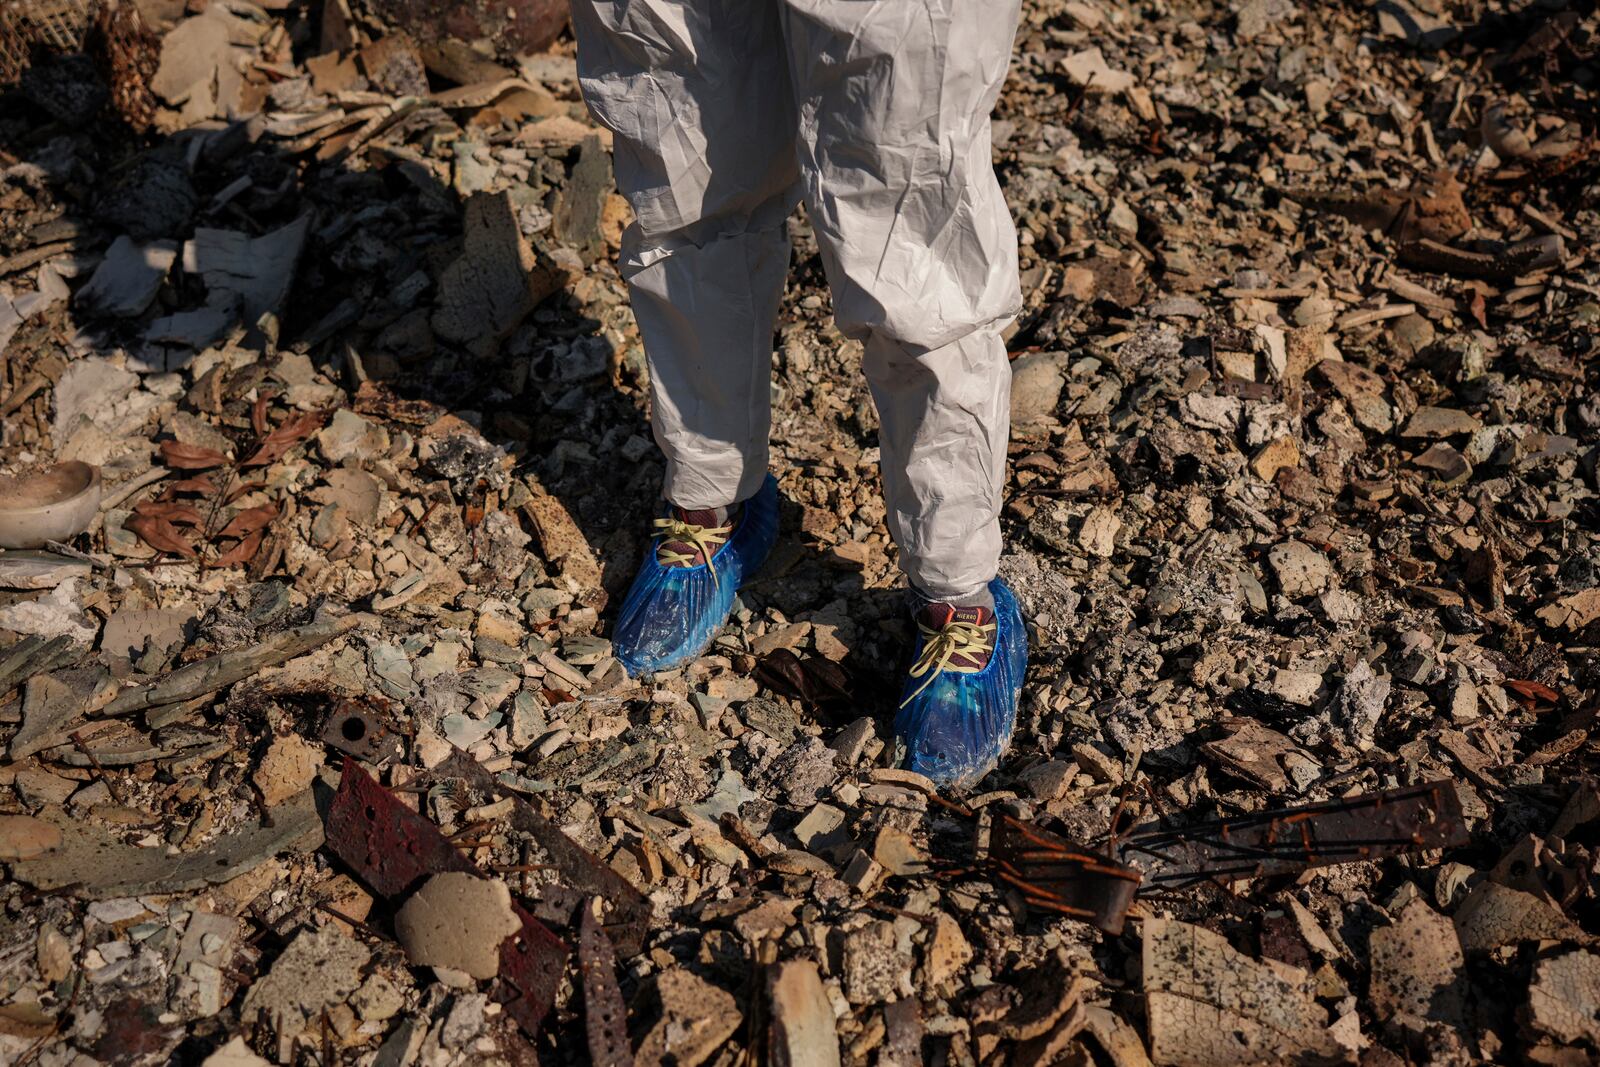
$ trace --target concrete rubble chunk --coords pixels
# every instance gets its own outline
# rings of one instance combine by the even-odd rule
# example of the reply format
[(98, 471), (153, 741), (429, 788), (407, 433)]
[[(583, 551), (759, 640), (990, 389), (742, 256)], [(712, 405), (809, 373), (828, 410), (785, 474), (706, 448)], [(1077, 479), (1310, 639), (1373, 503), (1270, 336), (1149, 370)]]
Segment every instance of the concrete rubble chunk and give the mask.
[(463, 254), (445, 270), (439, 280), (439, 299), (431, 319), (434, 331), (440, 338), (464, 344), (485, 359), (497, 349), (501, 339), (558, 286), (555, 270), (540, 263), (521, 232), (512, 203), (506, 194), (474, 193), (465, 204)]
[(1373, 931), (1370, 944), (1372, 975), (1371, 999), (1381, 1022), (1421, 1032), (1433, 1021), (1459, 1028), (1466, 1022), (1463, 981), (1465, 959), (1452, 922), (1432, 909), (1420, 896), (1405, 905), (1393, 925)]
[(80, 588), (84, 579), (68, 578), (36, 599), (17, 601), (0, 608), (0, 627), (21, 634), (51, 638), (64, 637), (85, 645), (91, 643), (98, 632), (98, 623), (84, 612)]
[(666, 1062), (667, 1055), (684, 1067), (695, 1067), (708, 1061), (735, 1032), (744, 1020), (733, 996), (682, 968), (672, 968), (656, 977), (654, 988), (660, 1004), (661, 1017), (645, 1034), (636, 1051), (637, 1063)]
[(1025, 423), (1053, 415), (1065, 385), (1064, 354), (1046, 352), (1021, 356), (1012, 363), (1011, 414), (1014, 423)]
[(1385, 675), (1378, 675), (1367, 661), (1359, 660), (1346, 674), (1328, 705), (1317, 717), (1305, 720), (1290, 731), (1292, 738), (1305, 744), (1332, 742), (1351, 746), (1360, 751), (1370, 751), (1376, 743), (1376, 730), (1387, 709), (1392, 686), (1391, 679)]
[(1223, 736), (1205, 743), (1203, 751), (1223, 769), (1277, 795), (1301, 791), (1317, 777), (1321, 766), (1310, 754), (1297, 746), (1286, 736), (1253, 720), (1233, 718), (1224, 720), (1219, 724), (1225, 732)]
[(925, 978), (932, 987), (938, 988), (955, 977), (966, 966), (973, 956), (973, 950), (956, 920), (949, 915), (942, 912), (935, 916), (933, 929), (926, 946), (924, 958)]
[(1298, 599), (1322, 593), (1334, 582), (1333, 566), (1321, 552), (1299, 540), (1290, 540), (1274, 546), (1268, 553), (1268, 561), (1283, 595), (1291, 599)]
[(1600, 1047), (1600, 1015), (1595, 1008), (1600, 1002), (1600, 956), (1591, 951), (1576, 951), (1537, 962), (1528, 994), (1527, 1013), (1531, 1025), (1538, 1031), (1565, 1044), (1585, 1043), (1592, 1048)]
[(1227, 1067), (1241, 1063), (1293, 1062), (1330, 1064), (1355, 1063), (1355, 1050), (1342, 1045), (1332, 1032), (1326, 1010), (1316, 1003), (1310, 976), (1294, 968), (1255, 961), (1233, 949), (1222, 937), (1205, 929), (1172, 919), (1146, 919), (1143, 930), (1143, 976), (1152, 1062), (1166, 1067)]
[(1061, 60), (1062, 70), (1074, 84), (1087, 87), (1091, 92), (1103, 94), (1115, 94), (1127, 90), (1136, 83), (1136, 78), (1127, 72), (1111, 69), (1099, 47), (1093, 47), (1073, 53)]
[(846, 815), (841, 809), (828, 804), (818, 802), (794, 828), (795, 836), (808, 851), (817, 852), (833, 847), (847, 839), (840, 831), (845, 821)]
[(311, 220), (309, 213), (278, 229), (254, 238), (237, 231), (200, 228), (183, 247), (183, 267), (186, 272), (200, 276), (210, 290), (225, 290), (239, 295), (244, 322), (253, 325), (264, 313), (277, 311), (288, 293)]
[(1536, 612), (1537, 617), (1549, 627), (1574, 632), (1580, 631), (1600, 618), (1600, 586), (1580, 591), (1547, 604)]
[(1447, 485), (1460, 484), (1472, 475), (1472, 465), (1454, 446), (1440, 442), (1433, 445), (1415, 457), (1412, 462), (1417, 466), (1432, 472)]
[(361, 985), (363, 971), (371, 957), (369, 950), (331, 924), (302, 932), (283, 950), (265, 976), (256, 980), (246, 992), (240, 1008), (240, 1019), (247, 1023), (264, 1022), (277, 1036), (280, 1050), (291, 1046), (299, 1034), (318, 1022), (326, 1012), (342, 1006)]
[(827, 996), (816, 964), (806, 960), (790, 960), (778, 966), (769, 981), (772, 1025), (771, 1044), (771, 1061), (775, 1067), (839, 1067), (841, 1060), (833, 1007)]
[(1084, 1030), (1089, 1039), (1093, 1040), (1116, 1067), (1150, 1067), (1151, 1062), (1142, 1039), (1132, 1025), (1102, 1005), (1086, 1005), (1084, 1013)]
[(407, 900), (395, 917), (396, 934), (413, 965), (450, 968), (480, 980), (494, 978), (499, 972), (501, 943), (521, 928), (521, 921), (512, 910), (510, 891), (503, 882), (460, 872), (447, 872), (432, 876)]
[(308, 789), (322, 763), (323, 749), (293, 733), (274, 739), (256, 767), (253, 780), (265, 803), (270, 806), (275, 806)]
[(843, 967), (844, 994), (852, 1004), (879, 1003), (894, 998), (900, 991), (902, 981), (907, 975), (897, 949), (897, 937), (892, 923), (880, 920), (874, 920), (844, 934)]
[(264, 1059), (251, 1050), (242, 1037), (236, 1036), (226, 1044), (209, 1055), (202, 1063), (202, 1067), (269, 1067), (271, 1061)]
[(1552, 940), (1588, 944), (1595, 940), (1549, 903), (1537, 896), (1490, 881), (1483, 881), (1471, 890), (1453, 917), (1462, 947), (1469, 952), (1482, 951), (1533, 940)]
[(1400, 437), (1434, 439), (1475, 433), (1483, 428), (1483, 422), (1469, 413), (1456, 409), (1441, 407), (1421, 406), (1415, 411), (1400, 432)]
[(1089, 555), (1103, 558), (1111, 556), (1114, 550), (1117, 534), (1124, 523), (1114, 510), (1104, 507), (1097, 507), (1086, 516), (1078, 534), (1079, 543)]
[(193, 630), (197, 614), (193, 609), (173, 608), (157, 608), (141, 609), (125, 608), (111, 614), (102, 630), (100, 648), (103, 657), (131, 659), (143, 653), (151, 642), (158, 648), (169, 648), (184, 641)]

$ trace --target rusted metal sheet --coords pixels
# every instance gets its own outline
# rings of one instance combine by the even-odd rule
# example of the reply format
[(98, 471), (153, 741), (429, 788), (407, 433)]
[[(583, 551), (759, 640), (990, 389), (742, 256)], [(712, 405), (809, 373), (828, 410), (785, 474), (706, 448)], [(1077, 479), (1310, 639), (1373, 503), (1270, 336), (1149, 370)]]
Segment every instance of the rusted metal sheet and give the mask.
[(633, 1056), (626, 1025), (626, 1011), (616, 976), (614, 948), (595, 914), (593, 899), (584, 904), (579, 928), (578, 949), (590, 1062), (597, 1067), (632, 1067)]
[(1292, 874), (1308, 868), (1346, 862), (1372, 860), (1414, 851), (1464, 845), (1469, 837), (1454, 782), (1443, 781), (1175, 828), (1160, 822), (1137, 827), (1117, 842), (1118, 859), (1143, 871), (1146, 884), (1168, 888), (1208, 880), (1233, 880), (1269, 875)]
[[(631, 957), (641, 951), (652, 912), (649, 901), (617, 871), (570, 838), (521, 798), (509, 793), (513, 801), (510, 826), (534, 839), (558, 874), (560, 881), (539, 886), (536, 912), (542, 918), (562, 926), (575, 925), (575, 915), (589, 896), (599, 896), (611, 907), (605, 931), (623, 957)], [(464, 753), (455, 752), (432, 771), (433, 778), (461, 778), (486, 799), (506, 792), (491, 774)]]
[[(483, 875), (468, 858), (448, 842), (431, 821), (407, 807), (363, 770), (353, 758), (345, 760), (340, 785), (328, 813), (325, 826), (327, 844), (372, 890), (388, 898), (407, 891), (428, 875), (454, 870)], [(521, 930), (501, 945), (500, 978), (506, 1010), (524, 1031), (534, 1036), (552, 1007), (568, 954), (567, 945), (521, 905), (513, 903), (513, 908), (523, 925)]]
[(550, 46), (566, 24), (569, 12), (567, 0), (363, 0), (359, 5), (384, 23), (406, 31), (424, 45), (458, 42), (468, 44), (479, 41), (488, 41), (502, 57), (542, 51)]
[(323, 741), (338, 750), (371, 764), (378, 764), (401, 755), (402, 741), (400, 735), (359, 701), (346, 699), (339, 702), (328, 715), (321, 736)]

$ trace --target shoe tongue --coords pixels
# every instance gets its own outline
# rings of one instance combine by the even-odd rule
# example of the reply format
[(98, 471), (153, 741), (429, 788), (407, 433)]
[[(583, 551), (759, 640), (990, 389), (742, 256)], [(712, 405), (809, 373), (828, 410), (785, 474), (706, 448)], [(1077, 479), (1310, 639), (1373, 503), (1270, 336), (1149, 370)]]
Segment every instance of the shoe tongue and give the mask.
[(674, 507), (673, 512), (674, 517), (680, 521), (710, 529), (722, 525), (719, 513), (725, 509), (690, 510)]
[(993, 612), (983, 606), (959, 606), (946, 603), (936, 602), (927, 604), (918, 612), (918, 620), (930, 629), (939, 630), (953, 622), (959, 621), (981, 626), (994, 620)]

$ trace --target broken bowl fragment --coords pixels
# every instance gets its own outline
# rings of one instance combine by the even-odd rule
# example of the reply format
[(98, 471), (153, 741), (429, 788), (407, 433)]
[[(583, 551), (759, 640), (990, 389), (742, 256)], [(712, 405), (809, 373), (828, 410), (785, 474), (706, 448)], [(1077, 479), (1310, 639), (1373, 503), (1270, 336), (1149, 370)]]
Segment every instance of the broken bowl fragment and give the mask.
[(0, 549), (40, 548), (48, 541), (66, 541), (84, 531), (98, 512), (102, 490), (100, 468), (76, 460), (17, 475), (0, 476)]

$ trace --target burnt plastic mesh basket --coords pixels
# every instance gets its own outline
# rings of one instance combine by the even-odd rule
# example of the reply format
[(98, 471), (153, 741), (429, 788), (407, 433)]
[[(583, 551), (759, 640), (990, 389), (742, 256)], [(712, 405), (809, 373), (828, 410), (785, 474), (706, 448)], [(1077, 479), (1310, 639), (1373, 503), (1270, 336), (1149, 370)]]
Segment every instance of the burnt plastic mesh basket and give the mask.
[(82, 51), (96, 5), (95, 0), (0, 0), (0, 85), (14, 85), (39, 53), (69, 53)]
[[(148, 127), (155, 111), (155, 102), (148, 87), (159, 60), (159, 40), (146, 28), (133, 0), (0, 0), (0, 91), (17, 85), (40, 58), (85, 53), (108, 91), (112, 105), (134, 128)], [(39, 86), (46, 96), (49, 86)]]

